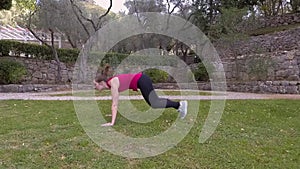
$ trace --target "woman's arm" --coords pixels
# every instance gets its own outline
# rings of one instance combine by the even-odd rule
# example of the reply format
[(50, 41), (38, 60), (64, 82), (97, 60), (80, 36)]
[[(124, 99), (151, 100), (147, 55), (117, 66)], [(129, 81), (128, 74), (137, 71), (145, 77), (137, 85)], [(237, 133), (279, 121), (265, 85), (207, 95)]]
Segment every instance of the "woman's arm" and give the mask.
[(115, 78), (111, 79), (110, 83), (111, 87), (112, 103), (111, 109), (112, 113), (112, 119), (111, 123), (107, 123), (102, 125), (103, 126), (113, 126), (115, 123), (116, 118), (117, 114), (118, 107), (119, 95), (119, 91), (118, 91), (120, 83), (119, 85), (119, 80), (116, 76)]

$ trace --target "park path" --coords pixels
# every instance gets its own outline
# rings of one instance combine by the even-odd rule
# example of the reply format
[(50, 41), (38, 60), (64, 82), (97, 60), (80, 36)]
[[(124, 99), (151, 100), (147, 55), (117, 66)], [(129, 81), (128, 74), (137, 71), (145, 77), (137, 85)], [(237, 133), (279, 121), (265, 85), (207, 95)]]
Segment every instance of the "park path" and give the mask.
[[(193, 95), (171, 96), (165, 96), (161, 95), (160, 97), (166, 97), (170, 99), (191, 100), (243, 100), (266, 99), (300, 99), (300, 95), (280, 94), (260, 94), (248, 93), (228, 92), (224, 93), (218, 92), (211, 92), (214, 94), (205, 96), (203, 95)], [(76, 96), (72, 95), (72, 91), (63, 91), (61, 92), (53, 92), (31, 93), (0, 93), (0, 100), (110, 100), (111, 98), (110, 96), (88, 97), (84, 97)], [(143, 99), (143, 97), (139, 95), (137, 96), (120, 96), (120, 100), (139, 100)], [(206, 92), (210, 92), (208, 91), (203, 91)]]

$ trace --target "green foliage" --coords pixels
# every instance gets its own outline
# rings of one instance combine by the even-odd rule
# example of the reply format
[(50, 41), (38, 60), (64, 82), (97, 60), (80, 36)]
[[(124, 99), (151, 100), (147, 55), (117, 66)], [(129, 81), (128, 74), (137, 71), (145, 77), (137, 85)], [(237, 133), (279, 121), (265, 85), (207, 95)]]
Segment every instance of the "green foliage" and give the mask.
[(1, 0), (0, 5), (0, 10), (9, 10), (12, 6), (12, 0)]
[(35, 9), (36, 5), (36, 0), (13, 0), (17, 3), (16, 4), (19, 9), (23, 9), (27, 10), (32, 11)]
[(70, 63), (75, 63), (79, 55), (79, 52), (81, 52), (77, 49), (58, 49), (58, 55), (60, 59), (61, 62)]
[(300, 25), (300, 23), (296, 23), (294, 24), (284, 25), (273, 27), (267, 27), (253, 30), (246, 32), (251, 36), (256, 36), (268, 34), (274, 33), (287, 30), (292, 29), (298, 28)]
[(242, 1), (232, 0), (221, 0), (223, 5), (222, 7), (227, 8), (232, 8), (232, 7), (240, 9), (246, 8), (253, 9), (254, 4), (255, 5), (258, 5), (259, 3), (258, 1), (260, 0), (246, 0)]
[(27, 72), (25, 67), (21, 63), (14, 61), (10, 59), (2, 59), (4, 58), (0, 59), (0, 84), (8, 84), (15, 83), (13, 84), (19, 83), (21, 82), (24, 75), (26, 75)]
[[(28, 9), (18, 7), (18, 4), (13, 0), (13, 4), (10, 10), (1, 10), (0, 13), (0, 21), (1, 25), (9, 25), (13, 26), (18, 25), (24, 27), (25, 27), (26, 24), (28, 20), (28, 13), (29, 13)], [(24, 0), (19, 0), (22, 1)]]
[(295, 13), (299, 13), (300, 11), (300, 0), (291, 0), (292, 12)]
[[(90, 64), (94, 64), (103, 68), (107, 64), (113, 67), (113, 69), (118, 67), (119, 66), (123, 67), (125, 68), (123, 73), (127, 73), (127, 69), (130, 73), (130, 68), (133, 67), (138, 67), (143, 68), (144, 65), (147, 69), (147, 67), (168, 66), (173, 66), (177, 65), (177, 61), (175, 57), (176, 56), (157, 56), (149, 55), (151, 56), (141, 55), (132, 55), (116, 53), (105, 53), (107, 54), (93, 52), (89, 56), (88, 61)], [(149, 69), (145, 70), (145, 73), (151, 78), (154, 83), (158, 83), (165, 82), (168, 80), (169, 74), (161, 70), (153, 68), (154, 69)]]
[(177, 63), (176, 56), (166, 56), (156, 55), (158, 56), (150, 55), (131, 55), (119, 53), (104, 53), (106, 54), (99, 52), (91, 52), (89, 55), (88, 62), (91, 63), (102, 66), (108, 64), (112, 66), (112, 67), (116, 67), (120, 65), (120, 64), (124, 65), (139, 66), (173, 66), (177, 65)]
[(168, 73), (167, 73), (164, 71), (158, 69), (154, 69), (155, 68), (151, 69), (147, 69), (146, 71), (143, 72), (150, 77), (153, 83), (162, 83), (167, 81), (168, 79), (168, 75), (169, 77)]
[(231, 37), (234, 35), (234, 37), (241, 33), (238, 29), (238, 25), (243, 22), (243, 17), (247, 14), (247, 10), (246, 9), (228, 8), (222, 8), (221, 13), (223, 14), (219, 16), (218, 19), (217, 23), (211, 26), (208, 34), (210, 38), (215, 39)]
[(210, 77), (209, 79), (209, 73), (213, 71), (213, 65), (209, 64), (204, 64), (202, 61), (200, 64), (199, 62), (197, 69), (193, 70), (194, 76), (196, 81), (209, 81)]
[[(14, 55), (19, 56), (23, 54), (28, 57), (45, 60), (53, 60), (54, 58), (52, 54), (52, 52), (50, 48), (46, 46), (37, 44), (23, 43), (15, 41), (7, 40), (0, 40), (0, 49), (1, 53), (0, 54), (3, 56), (8, 56), (11, 51)], [(79, 50), (75, 49), (57, 49), (58, 55), (61, 62), (71, 63), (75, 63), (77, 59), (79, 54)]]

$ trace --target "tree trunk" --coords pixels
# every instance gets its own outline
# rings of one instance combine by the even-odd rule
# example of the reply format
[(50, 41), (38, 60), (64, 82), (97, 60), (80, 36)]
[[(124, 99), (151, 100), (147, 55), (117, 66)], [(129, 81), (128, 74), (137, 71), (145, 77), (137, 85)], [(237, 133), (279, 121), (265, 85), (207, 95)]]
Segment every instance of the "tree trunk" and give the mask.
[(49, 30), (51, 33), (51, 47), (52, 53), (57, 63), (57, 72), (56, 81), (57, 83), (61, 83), (62, 82), (61, 69), (60, 61), (58, 55), (57, 51), (55, 47), (54, 38), (54, 33), (50, 28)]
[(187, 47), (183, 44), (181, 44), (181, 49), (184, 63), (185, 62), (187, 61), (188, 49), (189, 51), (188, 47)]
[(213, 14), (214, 10), (213, 7), (214, 9), (213, 4), (213, 0), (210, 0), (209, 3), (209, 8), (210, 6), (209, 13), (209, 19), (210, 25), (212, 25), (213, 19)]
[(79, 57), (80, 59), (79, 66), (80, 70), (79, 75), (80, 80), (77, 82), (82, 83), (88, 82), (87, 81), (87, 62), (88, 52), (89, 51), (85, 50), (84, 44), (82, 47), (81, 53), (82, 52), (81, 56)]
[(77, 45), (76, 40), (74, 43), (73, 41), (69, 35), (67, 37), (68, 41), (72, 47), (72, 48), (76, 49), (77, 47)]

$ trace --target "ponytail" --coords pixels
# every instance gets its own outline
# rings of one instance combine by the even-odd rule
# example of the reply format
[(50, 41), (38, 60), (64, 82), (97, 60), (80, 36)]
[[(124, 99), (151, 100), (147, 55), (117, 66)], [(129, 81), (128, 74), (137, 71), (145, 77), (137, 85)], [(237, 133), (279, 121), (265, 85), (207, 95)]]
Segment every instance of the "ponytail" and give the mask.
[(107, 76), (109, 75), (109, 71), (110, 67), (109, 65), (106, 65), (104, 69), (104, 71), (103, 69), (101, 74)]
[(99, 83), (99, 82), (104, 81), (105, 81), (109, 78), (110, 74), (110, 68), (111, 68), (108, 64), (106, 65), (105, 65), (104, 69), (101, 70), (101, 73), (96, 76), (95, 81)]

